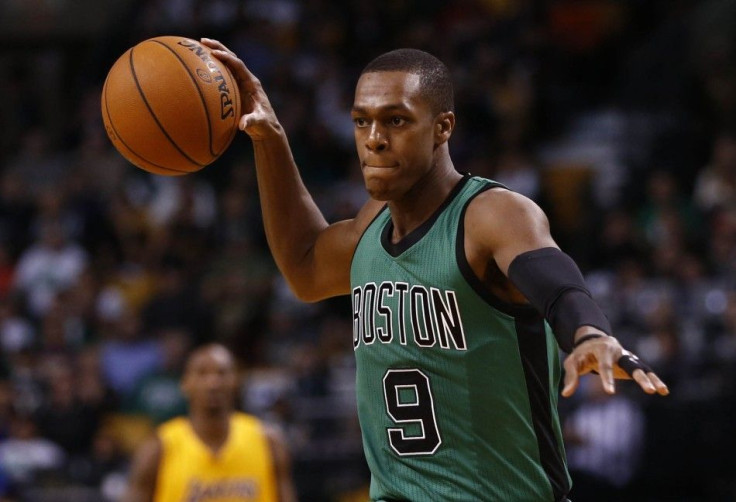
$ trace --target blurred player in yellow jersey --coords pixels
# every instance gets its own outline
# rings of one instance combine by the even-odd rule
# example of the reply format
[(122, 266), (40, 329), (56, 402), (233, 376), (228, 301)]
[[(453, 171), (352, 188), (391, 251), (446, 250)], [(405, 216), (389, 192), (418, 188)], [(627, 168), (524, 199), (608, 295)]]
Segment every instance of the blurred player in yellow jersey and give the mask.
[(182, 389), (189, 403), (189, 415), (168, 421), (157, 429), (156, 436), (142, 445), (136, 453), (132, 464), (129, 483), (122, 502), (270, 502), (274, 501), (289, 502), (297, 500), (291, 477), (290, 460), (285, 443), (275, 429), (252, 416), (235, 411), (234, 402), (237, 383), (235, 364), (232, 354), (222, 345), (210, 344), (195, 350), (188, 359), (182, 381)]

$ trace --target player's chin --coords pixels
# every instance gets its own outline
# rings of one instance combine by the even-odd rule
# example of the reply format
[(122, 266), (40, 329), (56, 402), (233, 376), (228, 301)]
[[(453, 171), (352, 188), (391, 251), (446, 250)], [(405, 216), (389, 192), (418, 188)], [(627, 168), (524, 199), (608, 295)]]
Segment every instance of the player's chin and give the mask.
[(365, 178), (365, 184), (366, 190), (371, 198), (378, 201), (389, 201), (394, 198), (392, 194), (395, 190), (385, 180), (373, 178)]
[(368, 190), (369, 196), (374, 200), (382, 202), (387, 202), (391, 200), (391, 199), (388, 195), (379, 193), (374, 191)]
[(231, 407), (221, 402), (216, 403), (208, 403), (202, 406), (202, 410), (206, 415), (211, 416), (219, 416), (226, 412), (230, 411)]
[(207, 395), (203, 401), (203, 406), (209, 409), (213, 410), (217, 410), (225, 408), (229, 405), (229, 398), (224, 395), (213, 393), (214, 394)]

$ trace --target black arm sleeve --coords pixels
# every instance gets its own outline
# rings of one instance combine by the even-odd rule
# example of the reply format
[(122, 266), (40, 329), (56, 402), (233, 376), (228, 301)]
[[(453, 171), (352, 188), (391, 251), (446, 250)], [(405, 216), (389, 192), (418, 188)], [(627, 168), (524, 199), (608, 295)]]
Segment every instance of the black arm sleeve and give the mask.
[(526, 252), (517, 256), (509, 266), (508, 277), (537, 310), (542, 313), (550, 324), (561, 348), (569, 354), (573, 349), (575, 331), (581, 326), (588, 325), (595, 327), (610, 335), (612, 331), (609, 321), (598, 305), (593, 300), (585, 285), (583, 276), (574, 261), (566, 254), (556, 248), (549, 247)]

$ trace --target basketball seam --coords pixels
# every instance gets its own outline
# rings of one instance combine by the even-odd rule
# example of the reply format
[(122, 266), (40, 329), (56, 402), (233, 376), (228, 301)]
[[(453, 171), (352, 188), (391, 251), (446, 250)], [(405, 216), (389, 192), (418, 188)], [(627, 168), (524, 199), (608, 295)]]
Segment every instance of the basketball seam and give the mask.
[(193, 83), (200, 97), (203, 106), (208, 128), (208, 143), (210, 154), (214, 157), (219, 155), (213, 151), (213, 135), (212, 126), (206, 100), (203, 93), (196, 80), (190, 71), (184, 60), (180, 57), (178, 53), (162, 42), (158, 40), (148, 40), (161, 45), (171, 52), (180, 62), (186, 71)]
[(164, 135), (175, 148), (184, 157), (193, 164), (201, 168), (207, 165), (197, 162), (184, 152), (168, 133), (160, 122), (149, 103), (138, 80), (133, 61), (134, 48), (131, 48), (130, 53), (129, 60), (131, 72), (132, 73), (135, 84), (144, 103), (149, 112), (161, 131)]
[[(134, 150), (124, 141), (116, 128), (108, 107), (107, 90), (107, 86), (105, 83), (104, 88), (104, 98), (105, 110), (110, 126), (113, 130), (117, 139), (125, 146), (127, 150), (140, 159), (149, 164), (158, 168), (180, 174), (188, 174), (190, 171), (179, 170), (164, 166), (162, 166), (152, 162), (144, 157)], [(146, 169), (142, 166), (137, 166), (143, 169)]]

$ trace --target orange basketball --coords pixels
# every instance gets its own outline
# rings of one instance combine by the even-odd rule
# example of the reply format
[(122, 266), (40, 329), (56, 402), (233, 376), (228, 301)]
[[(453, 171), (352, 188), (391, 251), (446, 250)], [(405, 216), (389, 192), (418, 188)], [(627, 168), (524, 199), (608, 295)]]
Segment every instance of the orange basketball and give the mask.
[(101, 105), (104, 124), (108, 135), (116, 149), (131, 163), (149, 172), (164, 175), (181, 175), (197, 171), (215, 161), (227, 148), (235, 136), (240, 115), (240, 94), (234, 79), (226, 65), (211, 55), (211, 50), (194, 40), (176, 36), (162, 36), (146, 40), (129, 49), (117, 60), (108, 73), (102, 92)]

